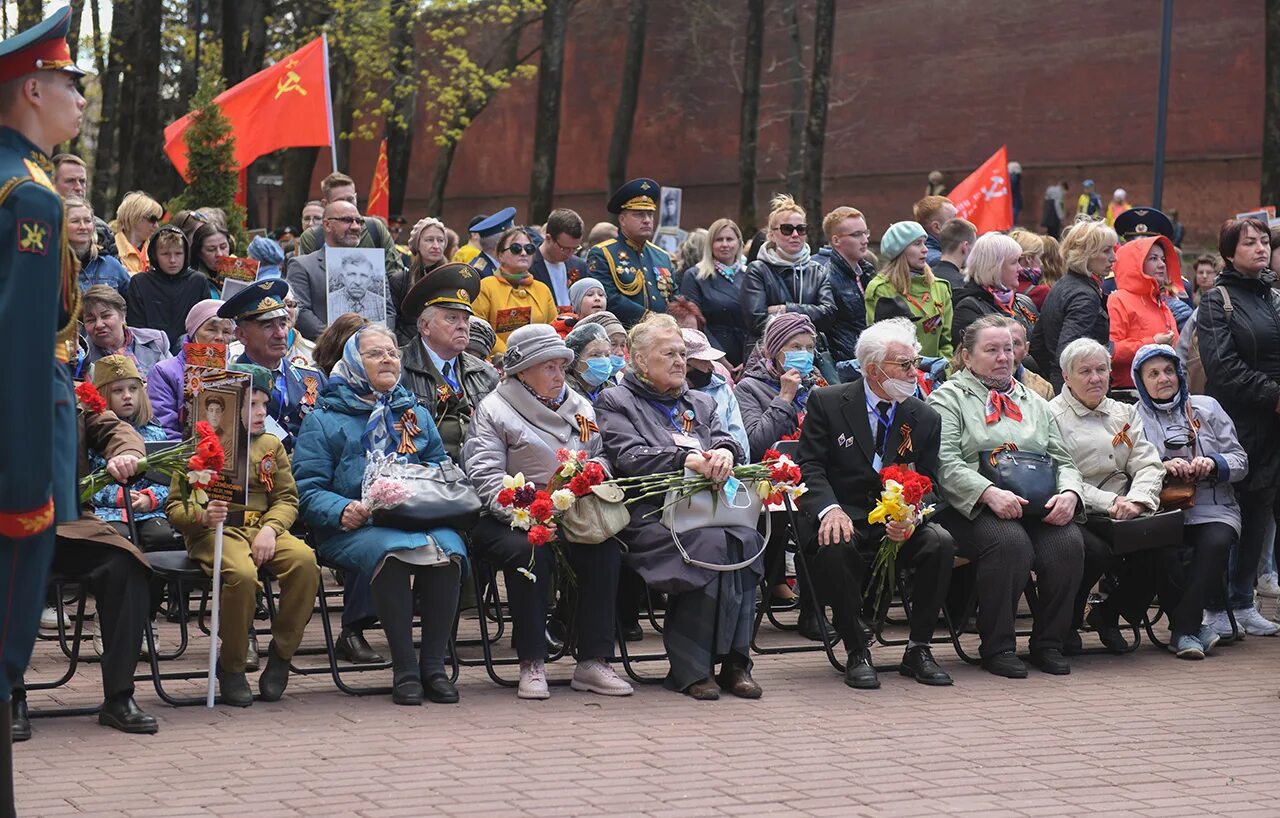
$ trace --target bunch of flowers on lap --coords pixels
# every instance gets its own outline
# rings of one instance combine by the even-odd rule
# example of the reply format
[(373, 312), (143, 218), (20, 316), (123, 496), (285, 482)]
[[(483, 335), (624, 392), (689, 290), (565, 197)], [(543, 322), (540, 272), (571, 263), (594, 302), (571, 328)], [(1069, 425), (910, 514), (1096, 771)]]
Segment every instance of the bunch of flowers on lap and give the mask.
[[(496, 499), (499, 505), (511, 511), (511, 528), (526, 531), (528, 540), (534, 547), (551, 546), (562, 574), (573, 584), (577, 580), (556, 540), (560, 517), (571, 508), (578, 499), (591, 493), (592, 487), (602, 484), (606, 475), (602, 464), (588, 459), (587, 451), (573, 451), (561, 447), (557, 452), (558, 466), (546, 490), (541, 490), (525, 479), (522, 473), (503, 477), (503, 487)], [(536, 581), (536, 575), (532, 571), (535, 557), (531, 551), (529, 567), (516, 570), (531, 581)]]
[[(881, 468), (880, 477), (883, 489), (876, 505), (868, 515), (868, 523), (875, 524), (891, 522), (909, 523), (913, 527), (921, 524), (927, 516), (934, 511), (934, 505), (923, 505), (923, 498), (933, 490), (932, 480), (910, 468), (895, 464)], [(897, 556), (904, 541), (892, 539), (886, 534), (874, 559), (870, 586), (876, 589), (876, 612), (883, 611), (882, 603), (892, 598)]]

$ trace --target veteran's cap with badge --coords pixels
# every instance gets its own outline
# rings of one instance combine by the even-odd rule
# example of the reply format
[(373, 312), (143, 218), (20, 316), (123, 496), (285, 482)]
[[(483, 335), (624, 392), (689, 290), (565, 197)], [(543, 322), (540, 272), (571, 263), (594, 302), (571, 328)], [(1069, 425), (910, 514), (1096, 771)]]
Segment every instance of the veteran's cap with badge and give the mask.
[(287, 282), (279, 278), (272, 278), (259, 281), (241, 290), (224, 302), (218, 310), (217, 317), (239, 321), (252, 320), (265, 321), (288, 315), (288, 311), (284, 303), (289, 290)]
[(56, 11), (40, 23), (0, 43), (0, 83), (19, 78), (38, 71), (51, 70), (82, 76), (88, 73), (74, 64), (66, 39), (72, 19), (72, 10), (69, 6)]
[(625, 210), (657, 211), (657, 198), (659, 194), (660, 186), (655, 180), (648, 178), (638, 178), (627, 182), (616, 190), (607, 205), (607, 210), (613, 214), (619, 214)]
[(514, 218), (517, 211), (515, 207), (507, 207), (470, 225), (469, 231), (483, 238), (493, 236), (498, 234), (514, 225)]
[(401, 314), (417, 317), (427, 306), (437, 306), (472, 313), (472, 303), (480, 291), (480, 277), (470, 265), (455, 262), (442, 265), (428, 273), (408, 292), (400, 306)]
[(121, 380), (132, 379), (142, 381), (143, 378), (134, 360), (122, 354), (116, 354), (102, 357), (92, 364), (92, 378), (95, 389), (101, 390), (106, 386)]
[(1123, 212), (1115, 218), (1114, 228), (1122, 240), (1126, 241), (1136, 238), (1149, 237), (1161, 234), (1172, 240), (1174, 231), (1171, 220), (1162, 211), (1149, 207), (1133, 207)]

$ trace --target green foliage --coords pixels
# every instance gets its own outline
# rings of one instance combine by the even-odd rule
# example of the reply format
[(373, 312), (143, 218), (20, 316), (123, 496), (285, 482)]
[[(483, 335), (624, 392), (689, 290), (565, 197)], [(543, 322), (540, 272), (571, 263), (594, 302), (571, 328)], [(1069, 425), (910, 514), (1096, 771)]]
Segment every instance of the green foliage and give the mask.
[(229, 122), (213, 100), (224, 90), (224, 82), (216, 70), (208, 67), (202, 74), (197, 92), (194, 98), (190, 125), (184, 135), (188, 150), (188, 183), (183, 192), (169, 201), (166, 206), (170, 213), (202, 207), (217, 207), (224, 210), (237, 248), (243, 249), (248, 245), (244, 229), (245, 211), (235, 200), (238, 184), (238, 170), (234, 157), (234, 136)]
[[(536, 74), (536, 65), (524, 64), (531, 54), (520, 54), (515, 47), (524, 25), (540, 18), (546, 3), (538, 0), (335, 0), (331, 44), (346, 55), (355, 69), (354, 80), (361, 90), (353, 96), (356, 120), (350, 138), (375, 139), (382, 135), (382, 123), (392, 118), (399, 126), (412, 129), (415, 123), (402, 121), (397, 104), (416, 92), (437, 145), (457, 144), (475, 116), (498, 91)], [(427, 41), (418, 46), (418, 32)]]

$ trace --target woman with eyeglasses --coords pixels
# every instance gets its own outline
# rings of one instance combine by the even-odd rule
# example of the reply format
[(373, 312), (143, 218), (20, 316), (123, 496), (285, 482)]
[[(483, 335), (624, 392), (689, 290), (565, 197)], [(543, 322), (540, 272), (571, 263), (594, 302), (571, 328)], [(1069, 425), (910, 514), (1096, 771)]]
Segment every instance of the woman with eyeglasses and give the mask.
[(876, 321), (876, 305), (882, 299), (895, 299), (905, 304), (915, 324), (922, 356), (950, 358), (954, 350), (952, 331), (953, 307), (951, 288), (947, 282), (935, 276), (925, 260), (929, 251), (926, 242), (928, 235), (920, 222), (905, 221), (892, 224), (882, 236), (880, 246), (881, 270), (867, 286), (864, 298), (868, 326)]
[(114, 224), (116, 231), (116, 243), (120, 261), (132, 275), (148, 270), (147, 243), (157, 230), (164, 211), (162, 206), (145, 192), (134, 191), (125, 195), (117, 210)]
[[(1233, 421), (1217, 400), (1206, 395), (1189, 395), (1184, 364), (1170, 345), (1151, 344), (1141, 347), (1133, 358), (1132, 377), (1140, 399), (1136, 407), (1148, 440), (1156, 446), (1167, 472), (1166, 482), (1194, 482), (1194, 504), (1184, 510), (1184, 543), (1170, 555), (1169, 586), (1160, 588), (1161, 604), (1170, 622), (1170, 649), (1181, 659), (1202, 659), (1220, 638), (1211, 621), (1226, 615), (1219, 592), (1230, 552), (1240, 539), (1241, 511), (1234, 486), (1250, 472), (1250, 459), (1241, 445)], [(1202, 624), (1202, 612), (1209, 611), (1210, 623)]]
[(512, 331), (531, 324), (551, 324), (559, 312), (550, 290), (546, 285), (536, 280), (530, 271), (537, 248), (525, 227), (515, 226), (504, 231), (499, 237), (497, 248), (498, 272), (482, 280), (479, 294), (472, 305), (474, 314), (486, 320), (493, 328), (497, 337), (493, 351), (495, 355), (506, 352), (506, 340)]
[[(445, 226), (440, 220), (429, 217), (418, 221), (411, 230), (408, 244), (411, 260), (409, 269), (396, 271), (389, 277), (389, 286), (394, 305), (401, 305), (409, 291), (425, 276), (443, 264), (448, 257), (446, 252), (448, 240)], [(402, 346), (418, 337), (417, 316), (401, 311), (397, 315), (395, 331)]]
[(805, 212), (790, 195), (780, 194), (774, 197), (768, 223), (767, 240), (759, 251), (757, 259), (748, 265), (740, 293), (740, 307), (750, 335), (748, 346), (763, 335), (767, 320), (774, 315), (790, 312), (806, 315), (819, 331), (823, 331), (837, 308), (826, 269), (812, 260), (807, 242), (808, 228)]

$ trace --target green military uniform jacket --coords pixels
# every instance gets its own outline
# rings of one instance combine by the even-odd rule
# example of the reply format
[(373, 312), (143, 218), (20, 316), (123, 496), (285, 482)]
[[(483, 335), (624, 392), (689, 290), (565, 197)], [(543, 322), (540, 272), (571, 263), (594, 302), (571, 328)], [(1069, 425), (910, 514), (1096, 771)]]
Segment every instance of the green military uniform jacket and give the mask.
[(591, 248), (586, 259), (588, 275), (601, 283), (607, 298), (607, 308), (628, 328), (637, 323), (650, 312), (665, 312), (668, 301), (678, 294), (678, 284), (673, 275), (671, 258), (665, 250), (650, 242), (639, 245), (621, 237), (603, 242)]

